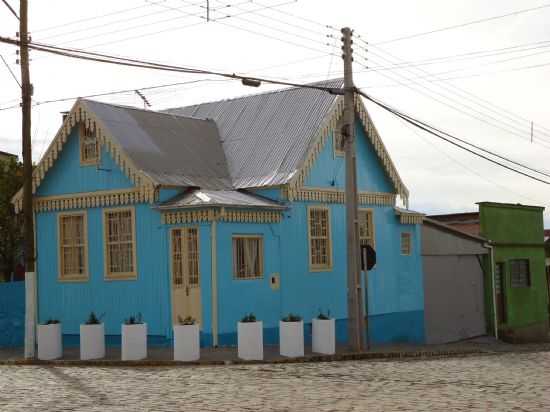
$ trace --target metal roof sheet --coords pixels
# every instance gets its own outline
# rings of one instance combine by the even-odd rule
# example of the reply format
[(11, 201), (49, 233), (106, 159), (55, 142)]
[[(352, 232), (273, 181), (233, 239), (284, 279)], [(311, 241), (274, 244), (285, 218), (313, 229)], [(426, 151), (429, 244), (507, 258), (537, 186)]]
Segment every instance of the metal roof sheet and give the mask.
[(185, 192), (169, 200), (162, 203), (157, 207), (160, 209), (174, 209), (189, 208), (218, 206), (219, 207), (230, 207), (232, 206), (241, 208), (246, 207), (276, 209), (284, 209), (285, 206), (277, 202), (257, 195), (240, 191), (218, 191), (193, 189)]
[[(318, 90), (299, 88), (290, 88), (281, 90), (231, 99), (166, 110), (167, 113), (204, 119), (211, 119), (217, 124), (232, 181), (234, 188), (258, 187), (283, 184), (288, 182), (299, 169), (304, 161), (315, 136), (325, 118), (332, 108), (337, 96)], [(342, 87), (342, 79), (327, 81), (315, 84), (334, 88)]]
[(83, 100), (84, 104), (96, 114), (137, 167), (146, 173), (156, 182), (163, 185), (207, 187), (211, 189), (227, 189), (232, 187), (231, 181), (224, 152), (220, 142), (217, 127), (214, 121), (179, 116), (172, 114), (150, 111), (87, 100)]

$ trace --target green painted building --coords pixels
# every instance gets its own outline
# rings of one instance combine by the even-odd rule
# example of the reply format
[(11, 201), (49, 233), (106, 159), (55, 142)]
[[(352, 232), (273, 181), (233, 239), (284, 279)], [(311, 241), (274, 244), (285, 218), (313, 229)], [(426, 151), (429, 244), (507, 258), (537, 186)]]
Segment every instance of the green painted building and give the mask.
[(502, 339), (514, 342), (535, 341), (548, 339), (549, 329), (549, 296), (545, 265), (545, 251), (543, 221), (543, 207), (486, 202), (480, 202), (479, 210), (480, 235), (486, 238), (493, 247), (494, 273), (490, 270), (491, 260), (490, 255), (485, 262), (485, 297), (488, 328), (494, 332), (495, 310), (499, 334)]

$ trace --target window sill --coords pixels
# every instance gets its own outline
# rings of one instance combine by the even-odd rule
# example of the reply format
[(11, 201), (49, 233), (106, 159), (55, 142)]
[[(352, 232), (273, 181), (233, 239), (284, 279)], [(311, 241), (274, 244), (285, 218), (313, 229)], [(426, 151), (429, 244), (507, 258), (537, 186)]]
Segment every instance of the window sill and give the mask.
[(108, 275), (104, 276), (104, 280), (107, 281), (120, 281), (137, 280), (137, 274), (125, 274), (121, 275)]
[(57, 278), (58, 282), (65, 283), (84, 283), (89, 281), (89, 277), (88, 276), (84, 277), (72, 277), (68, 276), (70, 277), (59, 277)]

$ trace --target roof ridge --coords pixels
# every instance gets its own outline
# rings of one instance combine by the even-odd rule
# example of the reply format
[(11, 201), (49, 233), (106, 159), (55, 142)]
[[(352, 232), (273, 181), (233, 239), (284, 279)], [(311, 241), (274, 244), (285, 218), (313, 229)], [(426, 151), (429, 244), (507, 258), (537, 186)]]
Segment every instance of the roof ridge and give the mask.
[[(174, 110), (208, 104), (213, 104), (232, 101), (247, 98), (266, 95), (269, 94), (273, 94), (303, 89), (303, 87), (295, 86), (291, 86), (287, 87), (274, 90), (248, 94), (243, 95), (230, 98), (221, 99), (192, 104), (164, 109), (162, 111), (169, 112)], [(341, 78), (336, 78), (307, 83), (304, 85), (317, 85), (325, 83), (340, 81), (343, 82), (343, 78), (339, 77)]]
[(151, 114), (151, 113), (165, 116), (178, 117), (195, 120), (206, 121), (204, 122), (211, 121), (211, 119), (206, 119), (198, 117), (181, 115), (181, 114), (172, 113), (164, 111), (152, 110), (142, 109), (137, 107), (103, 102), (96, 100), (89, 99), (83, 98), (78, 98), (85, 103), (90, 102), (108, 106), (115, 107), (123, 109), (133, 110)]

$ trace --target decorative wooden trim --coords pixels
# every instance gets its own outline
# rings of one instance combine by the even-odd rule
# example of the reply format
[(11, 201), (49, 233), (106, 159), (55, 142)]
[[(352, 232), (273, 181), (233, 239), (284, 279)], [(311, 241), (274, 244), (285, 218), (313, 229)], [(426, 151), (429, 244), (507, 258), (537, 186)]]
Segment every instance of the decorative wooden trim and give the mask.
[[(332, 135), (343, 112), (343, 97), (338, 97), (335, 101), (333, 108), (314, 139), (303, 166), (289, 184), (289, 190), (301, 190), (309, 173), (319, 154), (323, 148), (329, 135)], [(386, 172), (390, 178), (396, 191), (403, 199), (407, 207), (409, 194), (408, 190), (402, 181), (393, 162), (390, 157), (386, 148), (366, 110), (361, 98), (357, 98), (355, 104), (358, 115), (366, 131), (367, 136), (370, 140)]]
[(423, 223), (424, 215), (414, 214), (401, 214), (400, 217), (400, 223), (403, 224), (410, 224), (414, 225)]
[(282, 212), (269, 210), (268, 211), (258, 210), (242, 210), (206, 208), (205, 209), (170, 211), (161, 211), (161, 222), (164, 224), (181, 224), (219, 221), (228, 222), (261, 223), (279, 223), (282, 218)]
[[(108, 281), (125, 280), (137, 280), (137, 276), (138, 272), (137, 267), (137, 258), (136, 253), (137, 249), (136, 228), (135, 207), (121, 207), (119, 208), (113, 208), (103, 209), (103, 229), (104, 269), (104, 280)], [(114, 274), (109, 271), (108, 264), (108, 256), (107, 251), (108, 247), (107, 236), (107, 225), (106, 214), (112, 212), (123, 212), (127, 211), (131, 211), (132, 227), (132, 246), (133, 272), (117, 273)]]
[[(88, 245), (87, 211), (80, 211), (78, 212), (71, 212), (59, 213), (57, 216), (57, 232), (58, 278), (57, 277), (58, 282), (89, 282), (89, 268)], [(84, 268), (85, 270), (83, 275), (64, 275), (64, 270), (62, 264), (63, 260), (62, 257), (61, 234), (61, 226), (62, 218), (70, 216), (83, 216), (83, 227), (84, 249)]]
[(146, 202), (147, 200), (142, 191), (138, 189), (127, 189), (123, 190), (103, 191), (80, 193), (56, 196), (38, 197), (33, 200), (35, 212), (62, 211), (73, 209), (84, 209), (96, 207), (106, 207), (127, 205)]
[[(98, 117), (88, 108), (83, 100), (78, 99), (68, 115), (42, 158), (33, 171), (33, 183), (32, 192), (34, 194), (48, 171), (54, 164), (61, 152), (72, 130), (77, 124), (82, 123), (89, 129), (96, 132), (98, 143), (106, 149), (123, 172), (139, 190), (144, 199), (149, 202), (154, 202), (156, 182), (146, 174), (137, 168), (131, 159), (127, 156), (122, 148), (111, 135), (108, 129)], [(17, 212), (22, 211), (22, 200), (23, 194), (21, 189), (12, 199)]]
[(409, 192), (402, 180), (379, 134), (367, 111), (361, 98), (356, 96), (355, 105), (358, 116), (362, 123), (367, 135), (384, 167), (385, 170), (393, 184), (396, 191), (403, 199), (404, 203), (408, 206)]
[[(308, 242), (308, 256), (309, 272), (314, 272), (333, 271), (333, 258), (332, 254), (333, 250), (332, 243), (331, 216), (331, 210), (328, 206), (322, 205), (312, 205), (307, 207), (307, 220)], [(311, 211), (316, 210), (323, 210), (327, 211), (327, 227), (328, 243), (327, 241), (328, 257), (329, 263), (326, 265), (315, 265), (312, 263), (311, 234), (311, 223), (310, 219)]]
[(342, 97), (338, 97), (333, 104), (333, 108), (329, 111), (329, 115), (325, 119), (322, 125), (313, 140), (303, 165), (296, 175), (291, 180), (289, 184), (292, 189), (295, 189), (303, 187), (306, 179), (319, 154), (323, 149), (328, 138), (336, 127), (339, 119), (342, 116), (344, 108), (344, 102)]
[[(304, 187), (297, 189), (292, 189), (287, 187), (282, 190), (282, 197), (290, 201), (308, 201), (328, 203), (345, 203), (345, 191), (337, 189), (325, 188), (310, 188)], [(392, 193), (374, 192), (359, 192), (359, 203), (366, 205), (380, 205), (395, 206), (396, 200), (396, 194)]]

